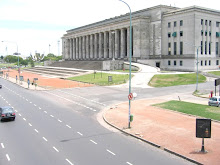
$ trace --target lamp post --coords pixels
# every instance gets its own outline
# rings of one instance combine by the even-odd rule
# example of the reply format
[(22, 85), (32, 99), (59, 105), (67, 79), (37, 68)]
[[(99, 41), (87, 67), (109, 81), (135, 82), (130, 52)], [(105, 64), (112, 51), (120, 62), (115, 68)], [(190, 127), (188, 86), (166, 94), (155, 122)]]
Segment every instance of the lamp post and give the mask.
[(20, 70), (19, 59), (18, 46), (17, 42), (9, 41), (1, 41), (4, 42), (12, 43), (16, 44), (17, 50), (16, 55), (17, 53), (18, 59), (18, 68), (19, 78), (19, 82), (20, 80)]
[[(132, 50), (132, 25), (131, 21), (132, 23), (131, 9), (129, 5), (125, 2), (122, 0), (118, 0), (120, 1), (127, 5), (129, 9), (130, 13), (130, 41), (129, 48), (130, 46), (129, 61), (129, 95), (131, 92), (131, 64)], [(130, 121), (131, 123), (130, 118), (130, 111), (131, 105), (131, 101), (129, 98), (129, 107), (128, 122), (128, 128), (130, 128)]]
[(59, 52), (60, 52), (59, 47), (60, 41), (58, 40), (57, 44), (58, 43), (58, 57), (60, 53)]

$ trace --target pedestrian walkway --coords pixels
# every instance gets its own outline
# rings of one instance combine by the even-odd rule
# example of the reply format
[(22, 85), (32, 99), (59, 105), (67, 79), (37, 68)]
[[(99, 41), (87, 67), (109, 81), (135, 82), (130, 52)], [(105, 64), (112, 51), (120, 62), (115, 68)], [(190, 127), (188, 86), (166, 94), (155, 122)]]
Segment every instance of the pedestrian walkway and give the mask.
[[(212, 137), (209, 139), (205, 139), (205, 147), (206, 153), (201, 153), (202, 139), (196, 137), (195, 133), (196, 129), (196, 116), (191, 116), (176, 112), (159, 108), (152, 106), (152, 104), (164, 102), (168, 101), (169, 99), (173, 99), (178, 100), (178, 96), (172, 96), (176, 98), (173, 98), (170, 96), (164, 96), (164, 97), (132, 101), (131, 106), (131, 113), (134, 117), (134, 119), (131, 123), (131, 129), (128, 129), (128, 102), (122, 103), (113, 107), (106, 109), (103, 115), (104, 118), (108, 123), (117, 128), (136, 137), (155, 145), (167, 151), (181, 156), (194, 162), (210, 165), (220, 165), (220, 123), (212, 121)], [(203, 104), (207, 104), (208, 99), (204, 98), (196, 99), (196, 97), (192, 95), (195, 99), (190, 98), (195, 102)], [(184, 96), (181, 96), (182, 101), (187, 101)]]

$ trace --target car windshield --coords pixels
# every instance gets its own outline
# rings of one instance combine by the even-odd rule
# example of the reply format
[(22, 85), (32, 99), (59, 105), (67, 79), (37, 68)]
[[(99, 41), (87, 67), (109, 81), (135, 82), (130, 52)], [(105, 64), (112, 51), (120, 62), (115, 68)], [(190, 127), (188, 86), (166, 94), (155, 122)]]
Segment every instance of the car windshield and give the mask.
[(13, 113), (14, 112), (13, 108), (9, 108), (11, 107), (7, 108), (4, 108), (3, 111), (5, 113)]

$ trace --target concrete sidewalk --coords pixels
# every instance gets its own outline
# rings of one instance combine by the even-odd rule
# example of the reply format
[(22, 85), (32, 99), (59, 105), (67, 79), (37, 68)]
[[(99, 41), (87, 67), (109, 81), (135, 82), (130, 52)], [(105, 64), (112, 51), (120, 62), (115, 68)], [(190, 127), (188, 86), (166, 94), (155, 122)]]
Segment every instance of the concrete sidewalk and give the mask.
[[(128, 129), (128, 104), (127, 102), (119, 104), (113, 108), (109, 108), (104, 112), (103, 116), (107, 123), (137, 138), (139, 138), (167, 151), (177, 155), (197, 164), (218, 165), (220, 164), (220, 122), (212, 122), (212, 137), (209, 139), (205, 139), (205, 147), (206, 153), (201, 153), (202, 139), (196, 137), (195, 130), (196, 132), (196, 119), (197, 117), (184, 114), (151, 106), (152, 104), (164, 102), (168, 101), (169, 96), (163, 98), (138, 100), (132, 101), (131, 108), (131, 112), (134, 116), (134, 120), (131, 124), (131, 129)], [(197, 100), (197, 103), (207, 104), (207, 98), (203, 100)]]

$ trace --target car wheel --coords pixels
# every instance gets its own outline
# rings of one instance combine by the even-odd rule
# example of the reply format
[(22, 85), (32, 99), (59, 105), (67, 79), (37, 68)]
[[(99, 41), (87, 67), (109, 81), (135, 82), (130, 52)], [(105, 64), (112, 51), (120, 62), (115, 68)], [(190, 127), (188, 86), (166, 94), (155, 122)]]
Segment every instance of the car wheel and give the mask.
[(16, 118), (12, 118), (12, 121), (16, 120), (14, 119)]

